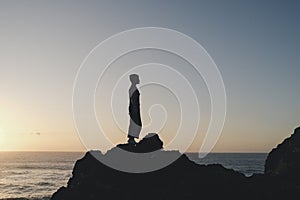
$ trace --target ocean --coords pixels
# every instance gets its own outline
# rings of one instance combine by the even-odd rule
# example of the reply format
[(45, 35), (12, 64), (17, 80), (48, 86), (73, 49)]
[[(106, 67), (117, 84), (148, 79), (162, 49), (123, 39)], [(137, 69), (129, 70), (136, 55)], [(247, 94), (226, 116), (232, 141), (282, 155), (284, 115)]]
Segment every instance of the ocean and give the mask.
[(68, 180), (71, 176), (72, 170), (76, 160), (82, 157), (85, 153), (78, 153), (34, 152), (0, 152), (0, 199), (13, 198), (25, 198), (37, 200), (45, 200), (50, 199), (50, 196), (60, 187), (66, 185)]
[(221, 164), (226, 168), (230, 169), (234, 169), (234, 170), (242, 173), (249, 177), (250, 176), (254, 174), (259, 174), (264, 173), (264, 166), (266, 159), (268, 155), (267, 153), (212, 153), (208, 154), (205, 158), (201, 159), (198, 158), (198, 153), (190, 153), (186, 155), (188, 155), (189, 159), (199, 164)]
[[(68, 180), (71, 176), (73, 167), (77, 159), (83, 157), (84, 153), (80, 152), (69, 153), (63, 152), (0, 152), (0, 199), (11, 199), (24, 198), (32, 200), (48, 200), (55, 191), (62, 186), (66, 186)], [(264, 165), (267, 155), (266, 153), (211, 153), (203, 159), (199, 159), (196, 153), (187, 154), (190, 159), (200, 164), (212, 164), (217, 163), (221, 164), (225, 167), (234, 169), (248, 176), (252, 175), (254, 173), (263, 173), (264, 169)]]

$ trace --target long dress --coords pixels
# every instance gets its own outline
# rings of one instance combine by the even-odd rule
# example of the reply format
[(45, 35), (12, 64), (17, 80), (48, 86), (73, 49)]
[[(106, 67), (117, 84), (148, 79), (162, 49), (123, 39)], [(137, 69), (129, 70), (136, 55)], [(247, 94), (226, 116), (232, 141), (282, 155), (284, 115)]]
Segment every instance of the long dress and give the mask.
[(129, 100), (130, 98), (129, 106), (130, 124), (129, 123), (128, 137), (140, 138), (139, 137), (139, 135), (141, 131), (142, 125), (140, 114), (140, 99), (139, 101), (140, 94), (136, 86), (131, 86), (129, 90)]

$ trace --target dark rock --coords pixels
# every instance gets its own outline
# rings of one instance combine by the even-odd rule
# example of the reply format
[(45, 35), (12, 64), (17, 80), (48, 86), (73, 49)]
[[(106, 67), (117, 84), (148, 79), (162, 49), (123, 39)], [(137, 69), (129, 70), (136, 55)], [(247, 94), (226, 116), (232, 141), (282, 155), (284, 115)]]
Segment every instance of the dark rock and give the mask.
[(131, 144), (120, 144), (116, 146), (124, 150), (137, 153), (146, 153), (155, 151), (159, 150), (163, 148), (163, 143), (160, 139), (158, 135), (159, 134), (151, 133), (146, 136), (138, 143), (135, 146)]
[(265, 174), (267, 175), (274, 176), (278, 176), (284, 178), (291, 179), (300, 180), (300, 127), (296, 129), (295, 130), (291, 137), (290, 137), (286, 139), (269, 153), (265, 165)]
[[(150, 200), (157, 199), (209, 199), (256, 200), (297, 199), (300, 194), (299, 179), (292, 180), (285, 178), (293, 175), (278, 167), (278, 163), (288, 163), (283, 166), (286, 167), (294, 173), (298, 173), (295, 168), (298, 166), (299, 129), (297, 129), (294, 135), (270, 153), (266, 166), (266, 173), (271, 174), (280, 174), (285, 176), (271, 176), (263, 174), (257, 174), (248, 178), (240, 173), (217, 164), (211, 165), (199, 165), (189, 160), (185, 154), (181, 154), (177, 151), (164, 151), (162, 148), (163, 144), (157, 134), (152, 134), (142, 140), (135, 146), (126, 144), (118, 145), (103, 155), (100, 151), (91, 151), (86, 153), (84, 157), (76, 162), (72, 174), (73, 175), (68, 182), (67, 187), (62, 187), (52, 196), (51, 200), (84, 200), (117, 199), (129, 200), (136, 199)], [(102, 163), (98, 159), (103, 159), (113, 160), (116, 164), (125, 162), (128, 163), (132, 162), (136, 155), (144, 155), (146, 162), (146, 166), (157, 157), (163, 158), (167, 158), (175, 156), (179, 158), (171, 164), (159, 170), (146, 173), (128, 173), (113, 169)], [(124, 150), (127, 152), (134, 152), (130, 159), (120, 154)], [(135, 165), (144, 164), (144, 160), (135, 159)]]
[[(150, 134), (143, 139), (135, 146), (127, 144), (119, 145), (103, 155), (98, 151), (87, 152), (83, 158), (77, 161), (73, 170), (73, 176), (68, 182), (68, 186), (60, 188), (51, 198), (53, 200), (72, 200), (121, 199), (142, 199), (146, 200), (159, 199), (194, 199), (199, 196), (215, 199), (226, 195), (232, 196), (232, 199), (241, 199), (243, 191), (242, 186), (246, 184), (246, 179), (244, 175), (231, 169), (226, 169), (221, 165), (199, 165), (189, 160), (187, 156), (176, 151), (165, 151), (161, 149), (163, 145), (157, 134)], [(153, 156), (166, 158), (179, 157), (176, 161), (166, 167), (156, 171), (145, 173), (128, 173), (116, 170), (109, 167), (98, 161), (95, 157), (100, 158), (110, 158), (119, 152), (118, 148), (132, 152), (144, 153), (158, 150), (156, 154), (142, 154), (147, 158), (148, 155), (153, 160)], [(127, 158), (120, 162), (133, 162)], [(121, 157), (116, 160), (120, 161)]]
[[(109, 167), (96, 160), (89, 151), (81, 160), (77, 161), (73, 171), (73, 176), (69, 181), (67, 187), (59, 189), (51, 198), (53, 200), (85, 200), (108, 199), (141, 199), (145, 200), (162, 199), (194, 199), (200, 195), (202, 197), (209, 197), (212, 199), (216, 199), (225, 195), (234, 197), (231, 199), (242, 199), (242, 187), (247, 179), (241, 174), (232, 170), (226, 169), (220, 165), (201, 166), (192, 162), (184, 155), (167, 167), (157, 171), (146, 173), (128, 173), (117, 171)], [(163, 152), (167, 154), (170, 152)]]

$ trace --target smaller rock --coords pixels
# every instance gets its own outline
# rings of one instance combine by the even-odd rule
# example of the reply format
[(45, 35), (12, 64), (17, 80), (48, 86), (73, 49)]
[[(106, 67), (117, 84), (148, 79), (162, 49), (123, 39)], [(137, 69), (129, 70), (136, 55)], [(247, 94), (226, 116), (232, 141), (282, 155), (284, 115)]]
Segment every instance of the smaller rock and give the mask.
[(116, 146), (118, 147), (129, 152), (140, 153), (147, 153), (159, 150), (163, 148), (163, 143), (159, 137), (158, 134), (154, 133), (150, 133), (144, 137), (140, 142), (135, 145), (129, 144), (120, 144)]

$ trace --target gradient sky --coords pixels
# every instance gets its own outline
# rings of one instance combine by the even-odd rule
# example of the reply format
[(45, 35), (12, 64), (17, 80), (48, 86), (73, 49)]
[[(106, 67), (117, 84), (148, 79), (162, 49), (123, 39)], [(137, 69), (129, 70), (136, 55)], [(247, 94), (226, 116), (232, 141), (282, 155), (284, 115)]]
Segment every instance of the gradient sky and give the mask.
[[(10, 1), (0, 1), (0, 150), (11, 151), (81, 151), (85, 150), (76, 133), (72, 112), (72, 89), (77, 70), (85, 57), (97, 44), (112, 35), (128, 29), (149, 26), (170, 28), (181, 32), (193, 38), (205, 48), (218, 66), (225, 84), (227, 95), (227, 117), (222, 134), (214, 149), (217, 152), (268, 152), (285, 138), (289, 136), (300, 123), (299, 89), (300, 61), (299, 55), (300, 51), (300, 1), (277, 1), (229, 1), (185, 1), (181, 0), (149, 1), (49, 1)], [(199, 138), (189, 150), (196, 151), (201, 143)], [(126, 141), (125, 135), (120, 141)]]

